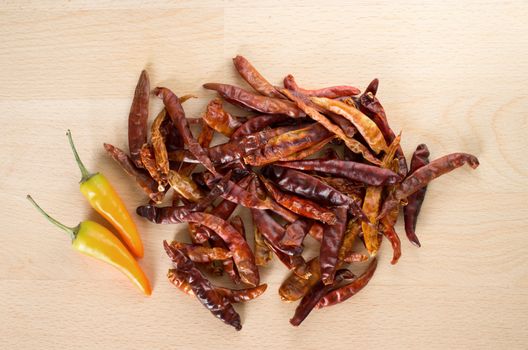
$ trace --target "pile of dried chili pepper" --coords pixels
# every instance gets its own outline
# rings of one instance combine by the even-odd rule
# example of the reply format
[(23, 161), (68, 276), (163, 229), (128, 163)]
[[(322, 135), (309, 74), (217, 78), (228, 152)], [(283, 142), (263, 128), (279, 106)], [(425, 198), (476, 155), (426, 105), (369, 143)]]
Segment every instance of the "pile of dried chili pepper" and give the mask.
[[(170, 282), (184, 293), (194, 296), (215, 316), (238, 330), (242, 328), (240, 317), (232, 304), (252, 300), (263, 293), (267, 286), (260, 281), (259, 270), (275, 256), (291, 271), (278, 290), (283, 301), (301, 301), (290, 322), (297, 327), (312, 310), (341, 303), (354, 295), (368, 284), (377, 266), (376, 256), (384, 236), (393, 248), (392, 265), (397, 262), (401, 254), (400, 238), (394, 228), (400, 209), (404, 211), (406, 235), (413, 244), (420, 246), (415, 230), (418, 215), (430, 180), (466, 164), (475, 169), (479, 164), (477, 158), (470, 154), (455, 153), (430, 161), (427, 146), (419, 145), (412, 156), (409, 169), (400, 143), (401, 137), (389, 127), (385, 111), (377, 97), (378, 79), (373, 80), (363, 93), (354, 86), (335, 86), (318, 89), (307, 89), (299, 86), (292, 75), (286, 76), (283, 88), (272, 85), (241, 55), (233, 60), (236, 69), (253, 90), (220, 83), (206, 83), (203, 87), (217, 92), (218, 96), (209, 102), (201, 118), (188, 118), (182, 105), (190, 96), (178, 96), (166, 87), (151, 89), (147, 72), (141, 72), (129, 118), (129, 153), (107, 143), (104, 148), (138, 184), (151, 201), (137, 208), (137, 214), (154, 223), (163, 224), (188, 223), (190, 242), (164, 241), (164, 248), (173, 265), (167, 276)], [(147, 125), (150, 94), (162, 99), (164, 106), (152, 123), (149, 131)], [(308, 235), (320, 243), (320, 254), (308, 261), (303, 257), (304, 241)], [(232, 215), (239, 205), (249, 209), (253, 227), (251, 240), (241, 217)], [(207, 275), (226, 275), (241, 288), (233, 289), (213, 285)], [(244, 116), (234, 115), (224, 109), (224, 101), (247, 112)], [(351, 263), (365, 266), (364, 272), (356, 276), (349, 269)], [(223, 134), (227, 141), (211, 147), (215, 133)], [(197, 123), (201, 128), (197, 135), (190, 130)], [(168, 206), (161, 203), (166, 196), (171, 196)]]

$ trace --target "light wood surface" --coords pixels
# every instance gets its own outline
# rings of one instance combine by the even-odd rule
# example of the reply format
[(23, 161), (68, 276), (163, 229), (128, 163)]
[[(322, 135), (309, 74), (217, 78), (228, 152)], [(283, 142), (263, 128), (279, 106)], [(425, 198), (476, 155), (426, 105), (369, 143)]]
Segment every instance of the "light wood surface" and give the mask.
[[(354, 2), (329, 0), (320, 5), (320, 1), (251, 1), (111, 2), (3, 1), (0, 5), (0, 112), (1, 123), (0, 152), (1, 229), (0, 248), (0, 349), (163, 349), (222, 349), (509, 348), (528, 347), (528, 167), (525, 159), (528, 146), (528, 7), (525, 1)], [(203, 307), (168, 284), (165, 277), (169, 262), (161, 248), (161, 240), (184, 235), (184, 226), (155, 226), (137, 218), (147, 252), (141, 263), (155, 286), (152, 298), (143, 297), (116, 271), (71, 250), (68, 237), (44, 221), (25, 199), (27, 192), (62, 222), (73, 225), (87, 217), (105, 223), (92, 211), (78, 190), (79, 172), (70, 153), (64, 131), (71, 128), (82, 158), (90, 169), (104, 172), (132, 210), (146, 199), (125, 174), (103, 152), (104, 141), (126, 148), (128, 111), (137, 77), (145, 66), (150, 72), (152, 85), (166, 85), (178, 93), (194, 93), (201, 98), (185, 104), (189, 115), (198, 117), (212, 94), (200, 88), (203, 82), (240, 82), (230, 62), (237, 53), (247, 56), (271, 82), (278, 84), (290, 72), (306, 87), (351, 83), (363, 88), (374, 77), (381, 79), (379, 94), (395, 130), (403, 130), (403, 148), (409, 156), (419, 142), (427, 142), (434, 158), (457, 150), (477, 155), (482, 165), (475, 171), (464, 168), (434, 182), (429, 188), (417, 229), (423, 245), (419, 250), (406, 241), (401, 222), (397, 228), (403, 240), (403, 255), (397, 266), (390, 266), (391, 247), (384, 241), (378, 270), (367, 288), (345, 304), (313, 313), (298, 329), (287, 323), (297, 305), (281, 303), (276, 290), (288, 272), (276, 261), (261, 272), (270, 289), (256, 301), (239, 307), (244, 328), (240, 333), (214, 319)], [(150, 111), (156, 113), (162, 104), (155, 100)]]

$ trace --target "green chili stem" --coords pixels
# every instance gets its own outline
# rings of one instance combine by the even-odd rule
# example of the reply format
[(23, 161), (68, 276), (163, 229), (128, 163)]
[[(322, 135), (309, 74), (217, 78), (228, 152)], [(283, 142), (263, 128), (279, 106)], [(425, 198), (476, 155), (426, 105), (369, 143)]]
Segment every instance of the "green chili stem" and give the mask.
[(72, 240), (74, 240), (76, 236), (78, 229), (77, 227), (69, 227), (61, 223), (52, 217), (48, 214), (34, 201), (32, 197), (28, 194), (26, 198), (32, 203), (35, 207), (48, 221), (70, 234)]
[(71, 131), (68, 129), (66, 134), (68, 137), (70, 145), (77, 163), (81, 172), (82, 176), (80, 183), (82, 183), (86, 182), (89, 178), (93, 176), (95, 174), (91, 174), (86, 168), (82, 162), (79, 156), (75, 146), (72, 138)]

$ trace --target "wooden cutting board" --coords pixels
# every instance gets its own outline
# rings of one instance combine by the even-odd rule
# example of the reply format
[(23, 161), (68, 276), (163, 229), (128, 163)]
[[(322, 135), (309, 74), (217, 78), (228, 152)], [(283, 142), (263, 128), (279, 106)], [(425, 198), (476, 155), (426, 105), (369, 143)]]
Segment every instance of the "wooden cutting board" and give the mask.
[[(528, 147), (528, 59), (528, 5), (523, 1), (370, 2), (320, 1), (180, 1), (173, 4), (136, 1), (35, 2), (7, 0), (0, 5), (0, 114), (2, 129), (0, 148), (1, 233), (0, 238), (0, 347), (6, 349), (64, 348), (87, 349), (216, 349), (511, 348), (528, 347), (528, 169), (525, 157)], [(380, 79), (379, 94), (394, 130), (403, 130), (403, 148), (409, 156), (418, 143), (427, 142), (434, 158), (457, 150), (477, 155), (482, 165), (475, 171), (463, 168), (431, 184), (417, 228), (423, 246), (419, 250), (406, 241), (401, 222), (397, 228), (403, 243), (403, 255), (398, 265), (390, 266), (391, 248), (384, 241), (378, 270), (367, 289), (342, 305), (313, 313), (298, 329), (287, 323), (297, 305), (281, 303), (276, 290), (288, 272), (276, 261), (261, 272), (269, 289), (261, 298), (239, 307), (244, 329), (238, 333), (213, 318), (202, 306), (167, 283), (165, 276), (169, 263), (161, 247), (162, 240), (184, 235), (185, 226), (155, 226), (137, 218), (147, 252), (141, 263), (155, 286), (152, 298), (142, 297), (118, 272), (71, 250), (68, 237), (44, 221), (25, 199), (27, 192), (62, 222), (73, 225), (87, 217), (105, 223), (90, 208), (78, 190), (79, 175), (64, 134), (71, 128), (81, 155), (89, 169), (105, 172), (132, 211), (146, 198), (102, 150), (103, 141), (127, 147), (127, 113), (140, 69), (148, 68), (153, 85), (168, 86), (179, 94), (192, 93), (200, 97), (185, 104), (189, 116), (198, 117), (213, 94), (200, 88), (204, 82), (241, 83), (230, 62), (237, 53), (249, 58), (272, 83), (278, 84), (290, 72), (307, 88), (351, 83), (363, 89), (374, 76)], [(161, 109), (159, 100), (151, 104), (152, 115)]]

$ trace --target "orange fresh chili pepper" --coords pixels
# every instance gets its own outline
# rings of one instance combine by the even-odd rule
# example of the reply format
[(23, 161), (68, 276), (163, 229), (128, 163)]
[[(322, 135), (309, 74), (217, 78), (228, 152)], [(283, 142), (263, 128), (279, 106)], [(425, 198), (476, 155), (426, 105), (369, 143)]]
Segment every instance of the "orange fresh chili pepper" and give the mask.
[(48, 221), (70, 234), (73, 248), (82, 253), (107, 263), (115, 267), (124, 274), (146, 295), (151, 295), (151, 286), (146, 276), (137, 262), (132, 255), (119, 239), (110, 231), (103, 226), (95, 222), (87, 220), (81, 222), (75, 227), (69, 227), (64, 225), (53, 218), (49, 215), (34, 201), (30, 195), (27, 195), (27, 199), (35, 206), (37, 210), (45, 216)]
[(80, 191), (85, 196), (92, 207), (108, 221), (110, 222), (119, 233), (121, 237), (133, 254), (139, 258), (143, 257), (144, 252), (143, 245), (135, 224), (120, 197), (103, 174), (99, 173), (91, 174), (86, 168), (80, 159), (72, 139), (70, 130), (68, 130), (67, 135), (74, 155), (81, 172), (82, 176), (80, 183)]

